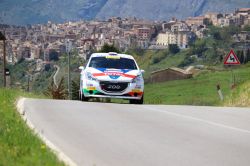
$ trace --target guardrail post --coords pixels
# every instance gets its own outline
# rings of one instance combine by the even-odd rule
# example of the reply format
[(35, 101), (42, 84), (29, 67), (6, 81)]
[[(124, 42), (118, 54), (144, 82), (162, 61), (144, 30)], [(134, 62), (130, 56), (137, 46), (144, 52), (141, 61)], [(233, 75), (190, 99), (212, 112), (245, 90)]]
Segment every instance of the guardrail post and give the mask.
[(217, 87), (217, 90), (221, 101), (225, 100), (224, 99), (221, 89), (219, 84), (215, 87)]

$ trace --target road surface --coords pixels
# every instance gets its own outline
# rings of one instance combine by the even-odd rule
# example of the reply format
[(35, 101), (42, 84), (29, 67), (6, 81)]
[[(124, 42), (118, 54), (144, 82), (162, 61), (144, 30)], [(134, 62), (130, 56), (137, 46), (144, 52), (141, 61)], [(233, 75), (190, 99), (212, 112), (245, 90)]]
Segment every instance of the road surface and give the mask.
[(250, 108), (230, 108), (208, 107), (181, 106), (143, 105), (115, 104), (73, 101), (25, 99), (23, 108), (26, 116), (39, 132), (61, 150), (79, 166), (188, 166), (249, 166), (250, 162)]

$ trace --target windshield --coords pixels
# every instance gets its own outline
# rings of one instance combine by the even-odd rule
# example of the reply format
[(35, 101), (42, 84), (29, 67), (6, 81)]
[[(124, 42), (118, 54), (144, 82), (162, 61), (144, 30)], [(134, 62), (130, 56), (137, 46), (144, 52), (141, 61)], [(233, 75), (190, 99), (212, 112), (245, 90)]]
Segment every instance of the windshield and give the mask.
[(133, 59), (123, 58), (118, 58), (120, 59), (114, 58), (98, 57), (93, 57), (90, 62), (89, 65), (89, 67), (98, 68), (107, 68), (120, 69), (124, 69), (137, 70), (137, 67), (134, 60)]

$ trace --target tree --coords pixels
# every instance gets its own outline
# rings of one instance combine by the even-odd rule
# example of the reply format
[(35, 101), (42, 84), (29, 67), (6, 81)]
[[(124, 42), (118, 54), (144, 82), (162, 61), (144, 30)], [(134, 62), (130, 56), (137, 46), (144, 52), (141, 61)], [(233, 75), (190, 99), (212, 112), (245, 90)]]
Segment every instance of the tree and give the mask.
[(113, 52), (120, 53), (119, 49), (114, 46), (115, 45), (110, 45), (106, 43), (102, 46), (102, 47), (100, 51), (98, 52), (105, 52), (103, 53)]
[(198, 55), (199, 57), (202, 56), (203, 52), (205, 52), (207, 50), (206, 45), (206, 41), (203, 39), (200, 39), (196, 40), (196, 41), (192, 47), (193, 53)]
[(242, 50), (238, 50), (236, 55), (237, 55), (238, 58), (241, 64), (245, 63), (244, 56), (244, 52)]
[(220, 32), (215, 32), (214, 31), (213, 36), (215, 40), (222, 40), (222, 38)]
[(212, 25), (212, 23), (210, 19), (209, 18), (205, 18), (203, 22), (204, 24), (204, 25), (208, 26)]
[(51, 64), (45, 64), (44, 69), (45, 71), (49, 71), (51, 68)]
[(79, 84), (80, 80), (78, 78), (77, 80), (73, 80), (72, 83), (72, 100), (79, 100), (79, 93), (80, 85)]
[(180, 50), (180, 49), (177, 44), (169, 44), (169, 51), (170, 53), (175, 54), (179, 52)]
[(250, 49), (248, 49), (247, 52), (246, 57), (247, 55), (247, 62), (249, 62), (250, 60)]
[(54, 81), (51, 81), (51, 82), (47, 89), (44, 93), (45, 95), (53, 98), (54, 99), (66, 99), (67, 97), (67, 91), (64, 85), (64, 78), (62, 77), (57, 87), (54, 83)]
[(158, 57), (153, 57), (152, 61), (151, 59), (151, 64), (155, 64), (160, 62), (160, 58)]
[(49, 54), (49, 60), (52, 61), (53, 60), (54, 61), (58, 61), (59, 59), (59, 53), (54, 50), (52, 50)]
[(245, 31), (250, 31), (250, 25), (245, 25), (243, 29)]

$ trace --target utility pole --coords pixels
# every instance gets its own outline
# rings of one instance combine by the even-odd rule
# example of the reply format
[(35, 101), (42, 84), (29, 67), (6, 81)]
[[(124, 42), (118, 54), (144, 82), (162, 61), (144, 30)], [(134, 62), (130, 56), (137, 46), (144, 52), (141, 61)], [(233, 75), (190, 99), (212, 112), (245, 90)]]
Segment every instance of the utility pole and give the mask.
[(4, 80), (3, 84), (5, 88), (6, 86), (6, 39), (4, 35), (0, 32), (0, 40), (4, 41), (3, 42), (3, 82)]
[(72, 43), (68, 38), (65, 43), (66, 47), (66, 51), (68, 55), (68, 92), (69, 94), (68, 95), (70, 101), (72, 99), (71, 86), (71, 80), (70, 65), (70, 52), (72, 48)]
[(30, 75), (28, 73), (27, 78), (27, 92), (30, 92)]
[(69, 100), (71, 100), (71, 79), (70, 66), (70, 50), (68, 53), (68, 90), (69, 96)]
[(3, 62), (4, 74), (3, 72), (4, 78), (4, 87), (6, 87), (6, 40), (4, 40), (3, 43)]

